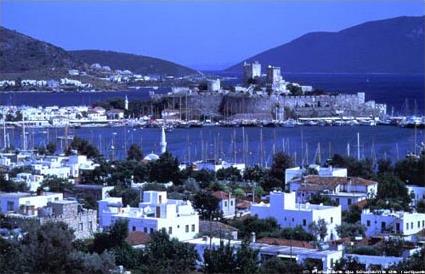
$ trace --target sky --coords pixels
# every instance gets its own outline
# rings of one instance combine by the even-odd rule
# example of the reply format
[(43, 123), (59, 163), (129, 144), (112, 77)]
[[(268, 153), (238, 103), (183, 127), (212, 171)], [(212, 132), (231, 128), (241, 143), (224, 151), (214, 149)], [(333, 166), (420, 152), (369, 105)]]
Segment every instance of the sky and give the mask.
[(200, 0), (112, 1), (93, 0), (89, 1), (74, 0), (63, 1), (0, 0), (0, 25), (48, 42), (69, 50), (86, 49), (97, 49), (118, 51), (157, 57), (198, 69), (217, 70), (225, 68), (253, 55), (288, 42), (306, 33), (314, 31), (337, 31), (363, 22), (401, 16), (424, 16), (424, 0), (288, 0), (284, 1), (254, 0)]

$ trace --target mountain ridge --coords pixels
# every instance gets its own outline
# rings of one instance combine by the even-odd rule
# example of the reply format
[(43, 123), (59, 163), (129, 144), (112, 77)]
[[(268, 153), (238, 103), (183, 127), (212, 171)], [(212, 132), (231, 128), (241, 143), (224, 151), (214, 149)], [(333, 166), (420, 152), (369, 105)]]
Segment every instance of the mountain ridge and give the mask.
[(283, 72), (300, 73), (424, 73), (424, 16), (411, 17), (402, 16), (393, 18), (367, 22), (335, 32), (313, 32), (305, 34), (289, 42), (264, 51), (246, 59), (241, 62), (226, 69), (227, 72), (240, 72), (244, 61), (252, 62), (257, 60), (264, 65), (272, 65), (282, 67)]

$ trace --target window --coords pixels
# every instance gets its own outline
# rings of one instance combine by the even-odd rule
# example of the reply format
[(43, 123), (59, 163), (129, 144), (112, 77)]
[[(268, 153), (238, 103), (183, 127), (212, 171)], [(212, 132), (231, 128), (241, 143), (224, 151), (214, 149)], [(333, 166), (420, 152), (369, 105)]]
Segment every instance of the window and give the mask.
[(330, 223), (333, 223), (333, 217), (330, 218)]
[(422, 223), (422, 227), (424, 227), (425, 225), (425, 220), (423, 220)]
[(168, 229), (168, 234), (172, 234), (172, 228), (171, 225)]
[(414, 227), (414, 225), (412, 221), (410, 226), (412, 230)]
[(417, 227), (420, 228), (420, 221), (418, 221), (418, 223)]
[(306, 219), (303, 219), (303, 226), (306, 226)]
[(227, 207), (227, 201), (224, 201), (224, 206)]
[(292, 218), (292, 222), (294, 222), (294, 218)]
[(195, 232), (195, 224), (192, 224), (192, 232)]
[(409, 228), (409, 223), (406, 223), (406, 230), (410, 229)]
[(93, 231), (93, 225), (91, 220), (89, 223), (89, 230), (92, 231)]
[(347, 202), (348, 205), (351, 205), (352, 203), (352, 201), (350, 197)]
[(82, 231), (83, 231), (83, 223), (79, 223), (79, 230)]
[(58, 201), (59, 199), (59, 197), (57, 197), (53, 200)]
[(177, 225), (177, 228), (180, 228), (180, 225)]
[(400, 231), (400, 223), (396, 223), (396, 232), (399, 233)]
[(367, 226), (370, 227), (370, 220), (367, 220)]
[(147, 227), (144, 227), (144, 233), (147, 233), (148, 231)]
[(330, 266), (333, 267), (334, 263), (334, 261), (332, 257), (330, 261)]
[(381, 232), (385, 232), (384, 231), (386, 228), (386, 223), (385, 222), (381, 222)]
[(153, 228), (150, 228), (150, 233), (153, 233), (154, 232)]
[(341, 203), (340, 202), (339, 198), (336, 198), (336, 199), (337, 204)]
[(14, 209), (14, 202), (12, 201), (7, 201), (7, 211), (13, 211)]
[(136, 231), (136, 227), (134, 226), (132, 226), (132, 231)]
[(231, 206), (233, 206), (233, 200), (231, 200), (230, 203)]
[(189, 225), (186, 225), (185, 228), (185, 232), (188, 233), (189, 231)]

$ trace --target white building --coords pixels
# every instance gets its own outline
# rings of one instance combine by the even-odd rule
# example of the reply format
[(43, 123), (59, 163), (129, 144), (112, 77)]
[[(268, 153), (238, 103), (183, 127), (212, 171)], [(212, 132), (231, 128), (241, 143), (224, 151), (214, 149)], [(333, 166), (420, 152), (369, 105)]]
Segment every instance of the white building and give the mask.
[(41, 185), (44, 179), (44, 176), (42, 175), (34, 175), (30, 173), (22, 172), (24, 173), (19, 173), (17, 174), (15, 179), (13, 180), (16, 182), (25, 182), (29, 188), (29, 190), (35, 192)]
[(377, 192), (378, 186), (377, 182), (356, 177), (323, 177), (316, 175), (310, 175), (300, 178), (294, 178), (292, 181), (288, 182), (289, 186), (289, 190), (297, 193), (297, 203), (305, 203), (309, 201), (312, 195), (317, 194), (328, 196), (333, 201), (342, 206), (342, 210), (348, 210), (352, 204), (356, 204), (370, 197), (374, 197)]
[(266, 204), (262, 202), (260, 203), (253, 203), (251, 206), (251, 215), (258, 215), (258, 217), (262, 219), (270, 217), (275, 218), (281, 227), (286, 227), (295, 228), (296, 226), (300, 226), (307, 231), (309, 231), (309, 225), (314, 222), (318, 222), (321, 218), (326, 221), (328, 233), (324, 240), (332, 240), (339, 239), (336, 230), (336, 226), (341, 225), (341, 206), (328, 206), (308, 204), (300, 204), (296, 203), (296, 193), (294, 192), (289, 193), (274, 191), (270, 193), (270, 203)]
[(219, 208), (225, 218), (227, 217), (231, 217), (235, 216), (236, 205), (236, 201), (235, 197), (232, 197), (231, 193), (227, 193), (223, 191), (216, 191), (212, 193), (213, 196), (220, 200), (219, 203)]
[(211, 79), (213, 80), (208, 80), (207, 85), (209, 93), (210, 92), (216, 92), (220, 91), (221, 88), (220, 79)]
[(198, 161), (194, 162), (195, 170), (207, 170), (217, 172), (218, 170), (233, 167), (237, 169), (242, 173), (244, 172), (245, 168), (245, 164), (241, 163), (230, 163), (220, 159), (218, 160), (214, 160)]
[(281, 68), (279, 67), (272, 66), (268, 66), (267, 71), (267, 83), (273, 86), (274, 85), (279, 83), (283, 80), (281, 74)]
[[(258, 250), (261, 261), (264, 261), (272, 257), (277, 257), (286, 260), (292, 260), (300, 264), (301, 264), (307, 259), (311, 259), (319, 261), (322, 263), (324, 273), (329, 272), (337, 261), (339, 261), (342, 257), (342, 250), (322, 250), (286, 245), (275, 245), (264, 243), (254, 242), (250, 242), (250, 247), (255, 250)], [(203, 265), (204, 251), (210, 248), (218, 248), (222, 242), (225, 246), (228, 243), (237, 250), (241, 247), (242, 241), (238, 240), (223, 241), (223, 239), (217, 238), (202, 237), (186, 241), (184, 241), (194, 246), (199, 256), (198, 266)]]
[(415, 185), (406, 185), (409, 194), (412, 199), (412, 204), (415, 205), (421, 200), (425, 200), (425, 187), (423, 187)]
[[(345, 168), (335, 168), (331, 166), (327, 167), (322, 167), (318, 165), (310, 165), (309, 168), (317, 171), (317, 175), (323, 177), (347, 177), (347, 169)], [(300, 178), (308, 171), (304, 168), (298, 167), (292, 167), (294, 168), (289, 168), (285, 170), (285, 184), (288, 184), (287, 183), (295, 178)]]
[(417, 233), (425, 229), (425, 214), (416, 212), (412, 213), (400, 211), (396, 212), (389, 210), (381, 210), (371, 211), (368, 209), (363, 209), (361, 216), (361, 222), (366, 228), (366, 236), (395, 234), (399, 234), (405, 236), (409, 236)]
[(196, 211), (194, 210), (190, 201), (182, 200), (177, 200), (167, 199), (167, 193), (164, 191), (145, 191), (143, 194), (143, 200), (137, 208), (128, 207), (123, 207), (122, 198), (109, 198), (99, 201), (98, 200), (99, 224), (102, 229), (109, 229), (113, 223), (119, 219), (127, 219), (129, 231), (141, 231), (145, 233), (151, 233), (163, 229), (172, 237), (182, 240), (186, 240), (194, 238), (199, 231), (199, 217)]
[(39, 209), (46, 206), (50, 202), (61, 200), (63, 199), (63, 193), (58, 193), (44, 192), (39, 195), (33, 195), (29, 193), (19, 192), (15, 192), (13, 193), (4, 193), (0, 194), (0, 212), (4, 214), (9, 213), (23, 213), (27, 215), (37, 215)]

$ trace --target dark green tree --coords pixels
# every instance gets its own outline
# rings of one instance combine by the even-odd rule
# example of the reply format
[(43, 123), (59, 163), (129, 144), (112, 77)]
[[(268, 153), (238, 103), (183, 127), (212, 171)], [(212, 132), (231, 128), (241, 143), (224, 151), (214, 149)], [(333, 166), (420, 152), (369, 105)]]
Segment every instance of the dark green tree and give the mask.
[(323, 219), (319, 219), (316, 223), (315, 221), (309, 224), (309, 229), (312, 234), (317, 238), (319, 237), (322, 242), (327, 235), (327, 225), (325, 220)]
[(218, 218), (221, 218), (222, 214), (222, 213), (219, 208), (219, 199), (214, 196), (209, 192), (202, 191), (197, 193), (193, 196), (192, 201), (193, 207), (197, 210), (199, 214), (202, 219), (210, 220)]
[(278, 274), (285, 273), (289, 273), (294, 274), (303, 273), (303, 267), (295, 262), (291, 261), (283, 260), (277, 257), (273, 257), (265, 261), (262, 265), (259, 273)]
[(142, 151), (141, 151), (139, 146), (135, 144), (132, 144), (128, 150), (127, 155), (127, 160), (131, 160), (140, 161), (143, 159), (143, 155)]
[(233, 247), (228, 242), (225, 246), (224, 242), (221, 242), (219, 248), (212, 248), (204, 250), (204, 262), (203, 271), (206, 273), (231, 273), (236, 272), (237, 264), (235, 254), (234, 256), (235, 251)]
[(68, 181), (68, 179), (59, 178), (55, 176), (49, 176), (45, 178), (41, 184), (42, 189), (43, 188), (47, 188), (48, 190), (49, 191), (54, 192), (58, 192), (62, 193), (67, 189), (72, 189), (73, 184)]
[(179, 242), (176, 238), (170, 239), (169, 235), (163, 230), (151, 234), (151, 241), (146, 246), (144, 254), (144, 264), (140, 268), (143, 273), (189, 273), (195, 269), (196, 261), (198, 259), (198, 255), (193, 246), (187, 243)]
[(357, 236), (364, 236), (365, 234), (365, 227), (359, 222), (354, 223), (350, 223), (342, 222), (341, 225), (336, 227), (336, 230), (339, 236), (339, 237), (343, 238), (348, 237), (353, 238)]
[(283, 184), (283, 183), (285, 179), (285, 171), (286, 169), (294, 166), (294, 162), (291, 156), (290, 155), (283, 152), (279, 152), (273, 155), (273, 160), (272, 165), (270, 171), (270, 175), (278, 180)]
[(242, 177), (240, 172), (237, 168), (233, 167), (228, 167), (230, 168), (220, 169), (218, 170), (216, 174), (217, 179), (220, 180), (240, 181), (241, 181)]
[(177, 159), (169, 152), (164, 152), (166, 153), (161, 154), (158, 160), (150, 162), (150, 174), (149, 178), (151, 182), (155, 181), (161, 183), (165, 183), (172, 182), (177, 185), (181, 184), (181, 173), (179, 167), (179, 163)]

